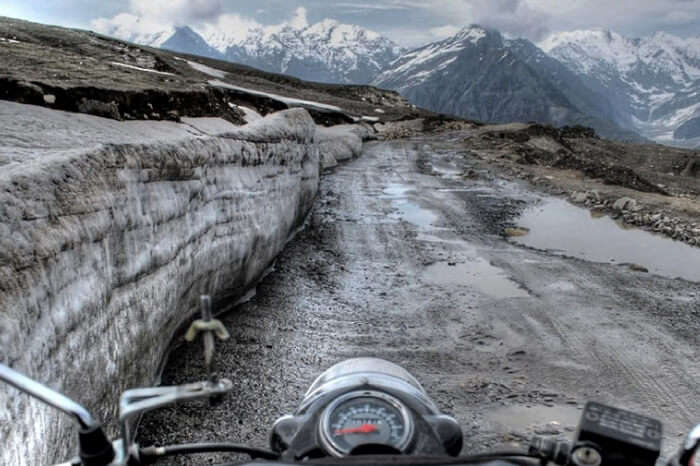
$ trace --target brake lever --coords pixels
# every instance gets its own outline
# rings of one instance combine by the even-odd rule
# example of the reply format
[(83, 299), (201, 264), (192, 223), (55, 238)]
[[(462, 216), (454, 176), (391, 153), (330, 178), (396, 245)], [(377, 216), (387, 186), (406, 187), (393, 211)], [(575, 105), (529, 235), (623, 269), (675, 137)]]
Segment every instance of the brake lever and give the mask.
[(120, 399), (120, 414), (119, 419), (121, 426), (124, 458), (129, 458), (129, 448), (131, 436), (129, 427), (130, 421), (144, 413), (179, 402), (214, 397), (220, 397), (233, 390), (233, 384), (230, 380), (223, 378), (215, 382), (207, 381), (178, 386), (141, 388), (129, 390), (123, 393)]

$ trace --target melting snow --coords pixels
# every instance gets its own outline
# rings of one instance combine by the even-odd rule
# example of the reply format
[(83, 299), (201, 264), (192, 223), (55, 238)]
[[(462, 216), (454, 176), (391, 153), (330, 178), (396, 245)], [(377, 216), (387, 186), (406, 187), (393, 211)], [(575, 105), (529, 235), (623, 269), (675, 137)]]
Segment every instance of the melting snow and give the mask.
[(458, 35), (459, 38), (463, 40), (468, 40), (474, 44), (478, 43), (482, 38), (486, 37), (486, 31), (480, 28), (474, 27), (468, 29), (468, 33), (464, 34), (465, 31)]
[(215, 69), (197, 62), (187, 61), (188, 64), (194, 69), (210, 76), (222, 79), (225, 79), (228, 73), (221, 70)]
[(697, 110), (700, 109), (700, 103), (698, 103), (685, 108), (681, 109), (677, 111), (669, 118), (664, 121), (664, 124), (673, 128), (679, 126), (684, 122), (689, 120), (695, 116)]
[(244, 106), (239, 106), (232, 103), (228, 103), (231, 108), (235, 108), (241, 110), (244, 114), (244, 118), (248, 124), (249, 123), (263, 118), (263, 116), (255, 110)]
[(443, 48), (440, 44), (433, 44), (423, 49), (404, 55), (409, 60), (391, 72), (393, 74), (397, 74), (405, 72), (412, 68), (445, 54), (458, 52), (466, 48), (462, 42), (459, 42)]
[(139, 67), (127, 64), (116, 62), (109, 62), (113, 65), (130, 69), (157, 74), (171, 76), (175, 76), (175, 74), (166, 72), (162, 72), (155, 70)]
[(255, 95), (269, 98), (277, 100), (292, 106), (313, 107), (326, 110), (342, 112), (343, 110), (339, 107), (325, 104), (317, 102), (291, 98), (282, 96), (275, 94), (262, 92), (242, 87), (236, 86), (217, 80), (210, 80), (209, 84), (216, 87), (221, 87), (239, 91)]
[(21, 42), (19, 41), (14, 39), (4, 38), (0, 38), (0, 42), (4, 42), (16, 44)]

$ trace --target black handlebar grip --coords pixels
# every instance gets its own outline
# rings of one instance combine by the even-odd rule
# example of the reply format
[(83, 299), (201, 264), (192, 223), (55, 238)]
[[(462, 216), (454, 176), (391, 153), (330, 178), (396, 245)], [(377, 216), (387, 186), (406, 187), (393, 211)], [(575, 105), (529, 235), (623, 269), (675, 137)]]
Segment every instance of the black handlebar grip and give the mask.
[(100, 425), (92, 428), (79, 431), (79, 443), (80, 451), (79, 456), (84, 466), (108, 466), (113, 460), (115, 456), (115, 452), (112, 444), (107, 437)]

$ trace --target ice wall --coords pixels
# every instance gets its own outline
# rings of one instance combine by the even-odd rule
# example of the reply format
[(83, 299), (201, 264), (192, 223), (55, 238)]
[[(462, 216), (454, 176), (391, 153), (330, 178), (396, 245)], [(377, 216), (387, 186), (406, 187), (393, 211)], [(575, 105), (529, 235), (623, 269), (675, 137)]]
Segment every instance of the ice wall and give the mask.
[(373, 132), (369, 126), (360, 124), (358, 125), (341, 125), (330, 127), (317, 127), (316, 140), (320, 151), (322, 168), (332, 168), (338, 165), (338, 162), (345, 161), (359, 156), (362, 150), (364, 141), (372, 136)]
[[(123, 389), (150, 384), (174, 331), (197, 311), (200, 293), (213, 293), (217, 299), (234, 298), (259, 278), (311, 208), (319, 183), (319, 147), (315, 142), (315, 125), (305, 109), (286, 110), (238, 128), (218, 119), (190, 119), (180, 124), (172, 122), (122, 122), (0, 101), (0, 361), (77, 399), (102, 420), (114, 419), (118, 396)], [(33, 465), (55, 463), (75, 453), (72, 421), (0, 383), (0, 464)]]

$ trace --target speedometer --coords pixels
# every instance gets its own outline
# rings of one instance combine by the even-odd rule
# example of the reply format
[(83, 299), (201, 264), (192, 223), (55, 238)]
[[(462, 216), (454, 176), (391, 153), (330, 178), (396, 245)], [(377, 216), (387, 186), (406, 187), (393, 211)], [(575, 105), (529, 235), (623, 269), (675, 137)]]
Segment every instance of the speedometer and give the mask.
[(413, 429), (413, 420), (411, 414), (402, 402), (392, 396), (382, 392), (374, 391), (358, 391), (345, 394), (330, 403), (323, 413), (320, 426), (323, 443), (334, 456), (347, 456), (354, 448), (361, 445), (376, 444), (391, 447), (400, 452), (404, 451), (412, 439)]

